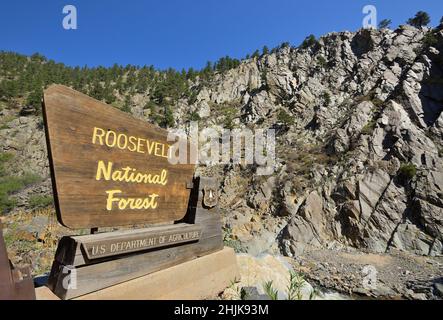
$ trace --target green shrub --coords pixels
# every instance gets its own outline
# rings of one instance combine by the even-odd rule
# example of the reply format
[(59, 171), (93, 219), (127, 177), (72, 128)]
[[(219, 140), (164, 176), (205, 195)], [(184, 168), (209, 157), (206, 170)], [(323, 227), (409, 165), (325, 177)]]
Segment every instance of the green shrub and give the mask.
[(325, 91), (324, 91), (321, 96), (321, 97), (323, 101), (325, 106), (329, 106), (331, 103), (331, 96), (329, 92)]
[(16, 192), (17, 191), (36, 182), (40, 181), (40, 177), (37, 175), (28, 173), (20, 177), (11, 176), (7, 176), (0, 178), (0, 194)]
[(16, 200), (14, 199), (10, 199), (7, 194), (1, 194), (0, 192), (0, 214), (7, 212), (15, 208), (16, 206)]
[(317, 47), (319, 43), (318, 42), (316, 38), (313, 34), (312, 34), (307, 37), (306, 37), (300, 46), (301, 49), (313, 48)]
[(375, 120), (371, 120), (362, 128), (361, 133), (361, 134), (366, 135), (371, 135), (373, 132), (376, 126), (376, 122)]
[(278, 121), (286, 126), (290, 126), (294, 124), (295, 123), (295, 119), (292, 115), (288, 114), (285, 110), (280, 110), (278, 114), (277, 115), (277, 119)]
[(52, 205), (53, 204), (53, 200), (52, 196), (33, 195), (33, 196), (30, 197), (29, 204), (30, 208), (33, 209), (45, 208)]
[(294, 271), (290, 271), (290, 276), (289, 283), (287, 289), (287, 299), (290, 300), (302, 300), (302, 289), (305, 284), (306, 283), (302, 274)]
[(121, 111), (128, 113), (131, 113), (131, 109), (129, 105), (130, 104), (126, 104), (126, 103), (121, 107)]
[(327, 62), (325, 58), (323, 56), (319, 56), (317, 59), (317, 61), (320, 66), (320, 67), (325, 68), (327, 66)]
[(438, 39), (436, 35), (432, 32), (428, 32), (424, 37), (422, 41), (425, 48), (434, 46), (438, 44)]
[[(289, 279), (288, 284), (286, 290), (287, 300), (302, 300), (303, 298), (302, 290), (306, 283), (302, 274), (294, 271), (289, 271)], [(265, 282), (262, 286), (265, 293), (271, 300), (278, 300), (279, 291), (275, 288), (272, 280), (269, 281)], [(310, 300), (314, 299), (317, 294), (315, 289), (310, 292), (309, 298)]]
[(224, 106), (223, 104), (220, 110), (223, 117), (223, 122), (222, 124), (225, 128), (233, 130), (235, 126), (234, 124), (234, 120), (237, 116), (238, 112), (237, 108), (233, 105), (229, 104), (225, 104)]
[(399, 177), (408, 181), (412, 179), (416, 176), (417, 170), (416, 166), (414, 164), (410, 163), (402, 163), (400, 167), (398, 173)]
[(190, 113), (188, 119), (190, 121), (200, 121), (201, 119), (201, 118), (198, 113), (197, 111), (194, 111)]
[(147, 110), (151, 110), (151, 113), (154, 109), (155, 111), (156, 105), (153, 101), (149, 101), (144, 105), (143, 109)]
[(173, 127), (175, 123), (175, 121), (172, 110), (171, 109), (168, 105), (164, 108), (164, 112), (162, 121), (160, 122), (160, 126), (167, 128)]
[(241, 242), (239, 240), (233, 239), (232, 233), (231, 229), (227, 228), (228, 227), (223, 227), (223, 239), (224, 245), (228, 247), (233, 248), (236, 253), (245, 253), (246, 251), (242, 246)]
[(6, 212), (14, 208), (16, 204), (15, 200), (9, 197), (12, 193), (16, 192), (31, 184), (32, 184), (41, 180), (40, 176), (30, 173), (26, 173), (22, 176), (15, 176), (7, 175), (5, 168), (5, 164), (13, 160), (13, 155), (8, 153), (0, 153), (0, 213)]
[(5, 174), (5, 170), (4, 165), (13, 158), (13, 155), (9, 153), (3, 153), (5, 152), (1, 153), (0, 154), (0, 178)]
[(0, 153), (0, 164), (4, 163), (11, 160), (13, 157), (14, 156), (10, 153), (9, 153), (4, 152)]
[(272, 300), (278, 300), (278, 290), (274, 288), (272, 279), (269, 281), (265, 282), (263, 285), (263, 289), (268, 297)]

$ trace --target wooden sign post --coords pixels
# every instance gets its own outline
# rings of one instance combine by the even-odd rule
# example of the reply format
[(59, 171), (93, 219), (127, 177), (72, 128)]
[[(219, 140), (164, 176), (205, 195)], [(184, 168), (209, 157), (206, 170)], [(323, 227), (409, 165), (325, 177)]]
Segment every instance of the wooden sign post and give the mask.
[(35, 300), (35, 293), (33, 281), (31, 275), (30, 267), (18, 268), (13, 267), (8, 257), (3, 236), (3, 227), (0, 222), (0, 300)]
[(143, 225), (150, 224), (148, 228), (122, 230), (88, 235), (63, 237), (59, 243), (49, 280), (49, 288), (62, 299), (70, 299), (120, 283), (219, 250), (223, 248), (221, 225), (216, 196), (218, 187), (212, 179), (204, 178), (193, 179), (194, 164), (170, 164), (168, 159), (173, 151), (171, 144), (167, 139), (167, 131), (157, 128), (116, 109), (69, 88), (54, 84), (45, 91), (43, 108), (48, 149), (57, 215), (60, 223), (72, 229)]

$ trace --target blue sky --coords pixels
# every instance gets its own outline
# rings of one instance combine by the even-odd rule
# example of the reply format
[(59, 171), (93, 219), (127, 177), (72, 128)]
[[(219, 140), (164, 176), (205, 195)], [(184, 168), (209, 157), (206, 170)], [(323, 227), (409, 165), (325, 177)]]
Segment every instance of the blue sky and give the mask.
[[(71, 65), (108, 66), (115, 64), (153, 65), (161, 69), (171, 67), (178, 69), (191, 67), (200, 68), (209, 60), (214, 61), (225, 55), (241, 58), (266, 44), (271, 48), (285, 41), (297, 45), (310, 33), (319, 36), (332, 31), (355, 30), (361, 28), (363, 17), (362, 8), (369, 3), (377, 7), (379, 19), (391, 18), (394, 26), (401, 24), (420, 10), (428, 11), (432, 18), (432, 25), (436, 25), (443, 14), (443, 0), (382, 0), (378, 1), (358, 0), (254, 0), (158, 0), (154, 1), (130, 0), (34, 0), (3, 1), (0, 5), (0, 50), (13, 51), (25, 54), (40, 53), (51, 59)], [(63, 7), (69, 4), (75, 5), (78, 11), (78, 30), (66, 30), (62, 28)]]

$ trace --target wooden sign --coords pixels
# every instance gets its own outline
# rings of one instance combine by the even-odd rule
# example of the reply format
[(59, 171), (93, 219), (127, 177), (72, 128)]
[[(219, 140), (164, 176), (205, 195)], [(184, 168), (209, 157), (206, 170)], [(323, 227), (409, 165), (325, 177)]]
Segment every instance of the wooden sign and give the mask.
[(175, 221), (183, 218), (186, 213), (190, 191), (187, 186), (192, 180), (195, 165), (171, 165), (167, 159), (171, 155), (173, 142), (167, 142), (167, 131), (153, 126), (114, 108), (67, 87), (59, 85), (52, 85), (44, 93), (44, 113), (48, 150), (53, 181), (55, 203), (59, 222), (69, 228), (85, 228), (106, 227)]

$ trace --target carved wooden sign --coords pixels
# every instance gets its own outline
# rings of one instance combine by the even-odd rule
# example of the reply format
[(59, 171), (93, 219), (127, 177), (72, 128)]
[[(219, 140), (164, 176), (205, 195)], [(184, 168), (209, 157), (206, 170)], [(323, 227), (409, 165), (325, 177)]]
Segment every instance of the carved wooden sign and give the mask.
[(175, 221), (183, 218), (186, 213), (190, 191), (187, 186), (192, 180), (194, 165), (170, 164), (167, 158), (171, 155), (173, 142), (167, 142), (167, 131), (153, 126), (114, 108), (67, 87), (59, 85), (54, 85), (45, 90), (43, 107), (49, 158), (53, 181), (55, 203), (59, 222), (69, 228), (85, 228), (106, 227)]

